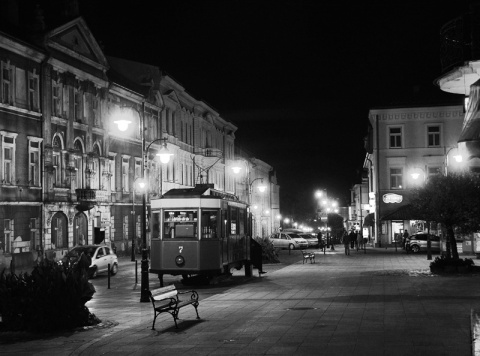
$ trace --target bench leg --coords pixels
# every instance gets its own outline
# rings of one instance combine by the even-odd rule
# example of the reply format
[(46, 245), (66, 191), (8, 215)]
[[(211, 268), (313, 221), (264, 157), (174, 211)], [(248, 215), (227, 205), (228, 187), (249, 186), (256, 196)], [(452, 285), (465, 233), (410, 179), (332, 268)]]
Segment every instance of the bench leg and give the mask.
[(195, 303), (192, 305), (196, 308), (195, 309), (197, 315), (197, 319), (200, 319), (197, 308), (199, 304), (198, 302), (196, 303)]
[(155, 313), (154, 320), (153, 319), (152, 329), (150, 330), (155, 330), (155, 322), (158, 315), (158, 314)]

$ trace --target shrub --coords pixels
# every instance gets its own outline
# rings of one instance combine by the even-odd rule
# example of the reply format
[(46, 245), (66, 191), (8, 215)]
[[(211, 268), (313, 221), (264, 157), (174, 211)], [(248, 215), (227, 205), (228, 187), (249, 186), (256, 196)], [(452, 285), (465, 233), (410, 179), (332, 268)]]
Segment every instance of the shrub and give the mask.
[(18, 275), (7, 273), (3, 270), (0, 274), (0, 313), (2, 317), (2, 329), (15, 331), (24, 330), (38, 332), (69, 329), (81, 326), (94, 325), (100, 322), (96, 316), (90, 312), (85, 305), (92, 297), (95, 292), (94, 286), (89, 282), (86, 268), (82, 261), (71, 265), (62, 265), (52, 261), (44, 260), (35, 267), (31, 274), (25, 273)]
[(262, 260), (266, 262), (273, 262), (277, 263), (280, 262), (279, 259), (278, 254), (273, 245), (273, 244), (268, 237), (264, 237), (262, 238), (257, 236), (255, 239), (261, 246), (262, 248)]
[(430, 268), (432, 272), (434, 271), (439, 272), (444, 271), (446, 266), (451, 266), (455, 267), (464, 266), (471, 268), (474, 264), (474, 263), (473, 259), (469, 258), (461, 259), (447, 259), (446, 256), (442, 255), (442, 256), (435, 257), (434, 262), (433, 260), (430, 264)]

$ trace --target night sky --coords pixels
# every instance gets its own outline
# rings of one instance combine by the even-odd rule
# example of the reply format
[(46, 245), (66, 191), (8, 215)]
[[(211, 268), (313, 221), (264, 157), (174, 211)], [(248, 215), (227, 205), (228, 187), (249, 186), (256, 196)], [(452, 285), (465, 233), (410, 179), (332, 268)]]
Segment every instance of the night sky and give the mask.
[(203, 100), (217, 110), (223, 118), (237, 125), (236, 143), (275, 168), (281, 191), (281, 212), (287, 215), (313, 212), (314, 191), (319, 188), (327, 189), (330, 196), (339, 198), (343, 204), (348, 203), (352, 184), (359, 183), (365, 152), (362, 143), (367, 130), (369, 108), (389, 105), (462, 102), (458, 96), (443, 93), (432, 82), (441, 75), (439, 35), (440, 27), (467, 9), (468, 1), (420, 0), (358, 1), (356, 5), (349, 1), (238, 0), (168, 1), (141, 1), (127, 5), (97, 0), (80, 0), (80, 12), (107, 55), (116, 56), (158, 66), (182, 84), (195, 98)]

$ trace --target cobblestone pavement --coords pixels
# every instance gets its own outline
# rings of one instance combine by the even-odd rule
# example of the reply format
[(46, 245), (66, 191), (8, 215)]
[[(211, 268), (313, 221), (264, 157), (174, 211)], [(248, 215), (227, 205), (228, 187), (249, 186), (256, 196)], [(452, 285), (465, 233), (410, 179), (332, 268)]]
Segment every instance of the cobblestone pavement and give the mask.
[[(182, 286), (179, 277), (167, 277), (165, 283), (175, 283), (179, 289), (197, 289), (200, 295), (199, 312), (201, 319), (197, 321), (194, 308), (188, 307), (181, 310), (179, 326), (176, 330), (171, 315), (162, 315), (157, 319), (155, 331), (151, 330), (153, 316), (151, 303), (140, 303), (139, 288), (132, 273), (112, 281), (111, 289), (107, 289), (104, 277), (93, 280), (98, 293), (87, 305), (103, 322), (98, 326), (53, 335), (0, 334), (0, 354), (39, 355), (182, 355), (377, 355), (472, 355), (472, 345), (470, 323), (470, 311), (480, 309), (480, 274), (436, 276), (429, 273), (429, 262), (425, 254), (405, 254), (403, 250), (370, 248), (365, 251), (353, 251), (348, 257), (338, 245), (336, 251), (316, 251), (316, 263), (303, 263), (301, 251), (280, 251), (281, 264), (265, 264), (266, 275), (244, 278), (243, 270), (234, 272), (232, 277), (210, 286)], [(121, 263), (122, 269), (134, 269), (134, 263), (124, 259)], [(150, 288), (158, 288), (158, 280), (150, 278)]]

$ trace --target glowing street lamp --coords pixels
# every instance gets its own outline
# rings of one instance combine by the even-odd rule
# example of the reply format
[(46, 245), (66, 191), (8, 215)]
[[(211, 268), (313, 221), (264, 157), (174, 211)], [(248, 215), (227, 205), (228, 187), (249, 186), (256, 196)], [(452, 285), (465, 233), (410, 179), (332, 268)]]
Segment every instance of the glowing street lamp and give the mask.
[(116, 113), (116, 120), (114, 121), (120, 131), (125, 131), (128, 129), (128, 125), (132, 122), (126, 113), (124, 109), (131, 109), (137, 112), (141, 118), (139, 126), (142, 143), (142, 164), (141, 168), (142, 174), (141, 179), (139, 182), (139, 187), (143, 190), (142, 195), (142, 250), (141, 273), (141, 295), (140, 302), (149, 302), (149, 276), (148, 274), (149, 266), (146, 236), (146, 194), (147, 188), (145, 180), (146, 174), (146, 162), (149, 149), (154, 142), (163, 141), (162, 147), (156, 155), (160, 157), (160, 161), (164, 164), (168, 163), (172, 155), (167, 149), (166, 138), (155, 139), (146, 146), (145, 137), (145, 104), (143, 101), (141, 111), (134, 106), (122, 108), (119, 113)]

